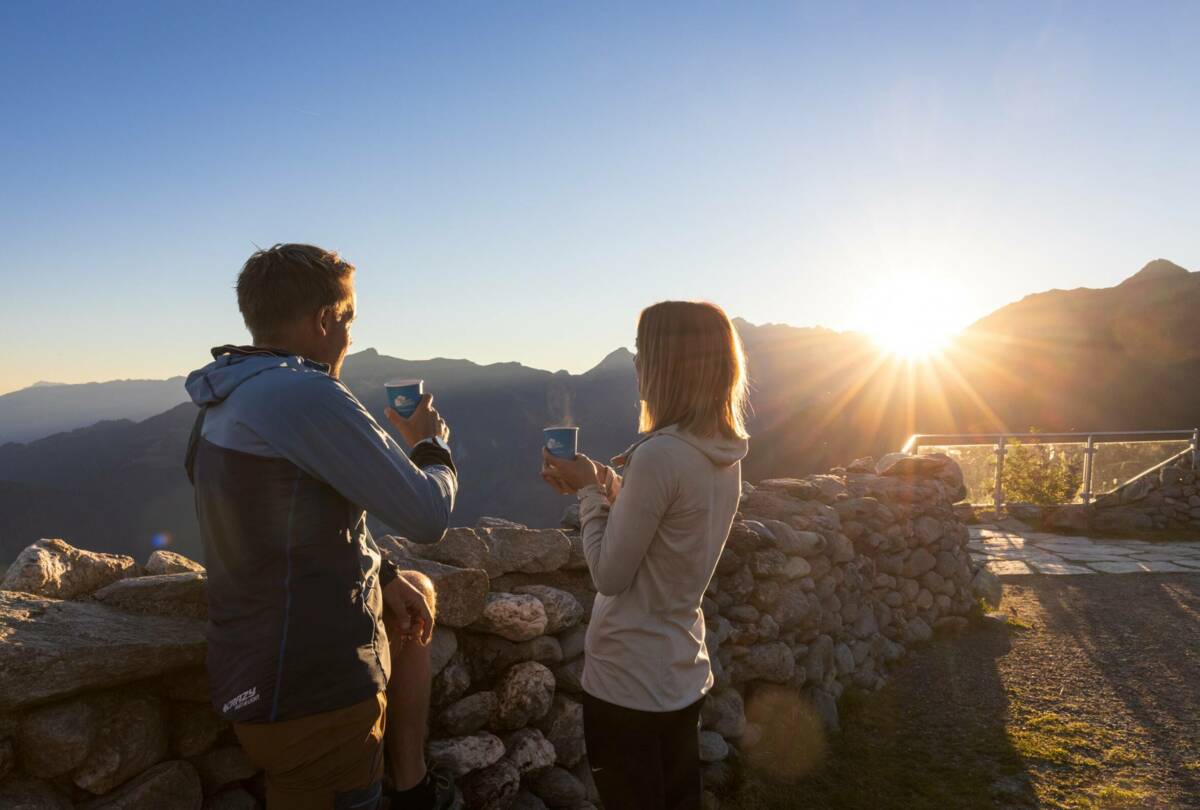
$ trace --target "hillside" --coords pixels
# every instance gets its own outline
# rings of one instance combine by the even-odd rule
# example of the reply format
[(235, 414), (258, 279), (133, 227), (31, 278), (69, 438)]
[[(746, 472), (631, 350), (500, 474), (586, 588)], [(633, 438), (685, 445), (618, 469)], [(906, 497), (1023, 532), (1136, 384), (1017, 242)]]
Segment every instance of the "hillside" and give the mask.
[(139, 420), (146, 419), (186, 400), (182, 376), (164, 380), (124, 380), (73, 385), (45, 382), (39, 382), (27, 388), (0, 395), (0, 445), (9, 442), (26, 442), (93, 424), (103, 420), (122, 419)]

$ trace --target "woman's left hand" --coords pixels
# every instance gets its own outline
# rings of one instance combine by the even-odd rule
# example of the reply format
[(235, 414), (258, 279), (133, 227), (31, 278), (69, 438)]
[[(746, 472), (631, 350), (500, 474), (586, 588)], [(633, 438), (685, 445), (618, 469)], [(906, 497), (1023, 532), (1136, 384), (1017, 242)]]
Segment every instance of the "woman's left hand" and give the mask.
[(543, 448), (543, 456), (542, 477), (565, 494), (573, 493), (588, 486), (601, 486), (601, 475), (596, 463), (582, 453), (576, 455), (575, 459), (565, 459), (554, 456)]

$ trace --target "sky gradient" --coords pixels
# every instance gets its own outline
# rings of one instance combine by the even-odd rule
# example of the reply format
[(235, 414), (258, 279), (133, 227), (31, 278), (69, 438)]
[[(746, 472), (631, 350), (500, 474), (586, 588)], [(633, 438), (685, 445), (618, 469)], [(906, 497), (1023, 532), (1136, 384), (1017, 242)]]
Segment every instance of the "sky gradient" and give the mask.
[(11, 2), (0, 5), (0, 178), (0, 283), (4, 298), (0, 394), (44, 379), (64, 382), (170, 376), (203, 364), (211, 345), (246, 341), (231, 285), (254, 245), (303, 240), (339, 250), (359, 267), (355, 346), (413, 359), (442, 356), (581, 371), (632, 339), (638, 309), (663, 298), (706, 298), (751, 321), (865, 330), (929, 310), (958, 328), (1032, 291), (1115, 284), (1157, 256), (1200, 270), (1200, 3), (1139, 3), (639, 3), (241, 4)]

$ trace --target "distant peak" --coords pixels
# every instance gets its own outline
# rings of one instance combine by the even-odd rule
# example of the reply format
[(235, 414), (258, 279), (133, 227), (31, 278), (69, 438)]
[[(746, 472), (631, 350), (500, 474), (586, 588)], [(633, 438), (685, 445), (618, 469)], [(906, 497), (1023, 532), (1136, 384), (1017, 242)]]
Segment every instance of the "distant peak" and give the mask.
[(61, 386), (66, 385), (65, 383), (48, 381), (37, 381), (28, 387), (33, 388), (58, 387)]
[(1188, 270), (1168, 260), (1160, 258), (1149, 262), (1134, 275), (1122, 282), (1122, 286), (1127, 284), (1138, 283), (1172, 277), (1179, 277), (1188, 275)]
[(634, 355), (626, 347), (621, 347), (611, 352), (598, 363), (591, 371), (601, 370), (610, 368), (625, 367), (632, 363)]

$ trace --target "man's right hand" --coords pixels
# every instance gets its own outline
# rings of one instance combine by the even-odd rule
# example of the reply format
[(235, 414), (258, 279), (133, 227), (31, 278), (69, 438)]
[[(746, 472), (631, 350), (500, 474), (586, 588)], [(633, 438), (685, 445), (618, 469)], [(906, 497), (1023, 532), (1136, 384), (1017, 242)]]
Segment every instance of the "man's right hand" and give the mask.
[(399, 432), (410, 448), (426, 438), (440, 437), (448, 442), (450, 434), (449, 428), (432, 404), (433, 398), (431, 394), (426, 393), (411, 416), (406, 419), (390, 407), (385, 410), (385, 414), (390, 422)]

